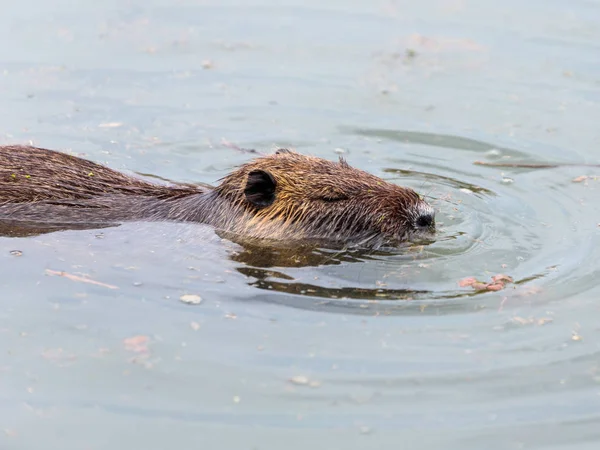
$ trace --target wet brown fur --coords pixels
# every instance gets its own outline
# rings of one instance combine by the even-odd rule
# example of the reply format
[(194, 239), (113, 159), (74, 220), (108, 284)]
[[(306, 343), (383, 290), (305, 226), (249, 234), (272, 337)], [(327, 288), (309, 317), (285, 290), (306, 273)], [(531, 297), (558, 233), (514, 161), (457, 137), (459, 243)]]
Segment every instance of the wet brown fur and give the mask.
[[(414, 191), (387, 182), (375, 176), (350, 166), (343, 160), (334, 162), (285, 150), (258, 158), (242, 166), (223, 179), (216, 188), (191, 185), (160, 184), (124, 174), (104, 166), (72, 155), (34, 147), (18, 146), (0, 146), (0, 218), (47, 223), (102, 223), (135, 220), (166, 220), (203, 222), (222, 230), (249, 237), (282, 240), (318, 239), (379, 245), (385, 241), (403, 241), (420, 232), (433, 230), (433, 211)], [(417, 227), (414, 222), (423, 215), (431, 214), (431, 224), (425, 227)]]
[(190, 193), (190, 188), (171, 187), (167, 190), (163, 186), (151, 184), (143, 180), (131, 177), (101, 165), (73, 155), (34, 147), (18, 146), (0, 146), (0, 203), (24, 203), (59, 200), (82, 200), (109, 194), (141, 195), (158, 198), (167, 198)]

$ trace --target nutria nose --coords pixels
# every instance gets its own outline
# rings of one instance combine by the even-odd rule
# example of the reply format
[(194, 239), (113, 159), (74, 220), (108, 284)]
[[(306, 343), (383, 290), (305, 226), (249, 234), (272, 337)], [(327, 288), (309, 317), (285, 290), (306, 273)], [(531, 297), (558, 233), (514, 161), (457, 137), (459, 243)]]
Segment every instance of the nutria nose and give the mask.
[(417, 218), (416, 225), (421, 228), (427, 228), (431, 226), (433, 224), (434, 218), (432, 214), (426, 214), (422, 215)]
[(433, 208), (427, 205), (427, 207), (420, 210), (415, 222), (416, 228), (426, 229), (433, 228), (435, 224), (435, 214)]

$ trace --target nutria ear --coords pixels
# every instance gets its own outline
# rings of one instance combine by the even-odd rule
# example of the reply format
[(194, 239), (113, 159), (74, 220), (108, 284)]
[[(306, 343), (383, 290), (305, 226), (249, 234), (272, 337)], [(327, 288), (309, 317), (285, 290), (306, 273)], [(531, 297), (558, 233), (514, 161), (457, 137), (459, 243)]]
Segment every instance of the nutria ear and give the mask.
[(275, 199), (276, 182), (270, 173), (262, 170), (253, 170), (248, 175), (246, 185), (244, 191), (247, 200), (252, 204), (258, 207), (265, 207), (271, 205)]
[(285, 148), (280, 148), (275, 151), (276, 156), (277, 155), (282, 154), (288, 154), (293, 153), (293, 151), (289, 149)]

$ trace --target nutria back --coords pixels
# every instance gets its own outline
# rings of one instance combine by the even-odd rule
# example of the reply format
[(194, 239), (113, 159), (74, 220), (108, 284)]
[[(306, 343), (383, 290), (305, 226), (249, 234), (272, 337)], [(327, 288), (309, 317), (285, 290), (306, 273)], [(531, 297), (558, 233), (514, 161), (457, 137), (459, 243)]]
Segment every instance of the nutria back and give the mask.
[(64, 153), (28, 146), (1, 146), (0, 151), (0, 203), (22, 203), (52, 201), (83, 200), (104, 195), (133, 195), (157, 198), (169, 198), (190, 193), (190, 187), (173, 187), (166, 189), (162, 186), (123, 174), (117, 171), (85, 159)]
[(60, 223), (69, 224), (117, 222), (129, 220), (158, 220), (165, 217), (172, 202), (178, 199), (203, 193), (207, 189), (192, 185), (164, 185), (131, 176), (79, 157), (60, 152), (29, 146), (0, 146), (0, 216), (22, 221), (52, 224)]
[(99, 223), (133, 220), (169, 220), (207, 223), (223, 231), (254, 238), (292, 241), (312, 239), (377, 246), (390, 242), (398, 242), (431, 233), (435, 226), (433, 209), (412, 190), (385, 181), (378, 177), (350, 166), (345, 160), (331, 161), (282, 149), (270, 155), (260, 157), (243, 165), (221, 180), (215, 188), (190, 185), (159, 184), (128, 175), (72, 155), (34, 147), (0, 146), (0, 217), (48, 223)]

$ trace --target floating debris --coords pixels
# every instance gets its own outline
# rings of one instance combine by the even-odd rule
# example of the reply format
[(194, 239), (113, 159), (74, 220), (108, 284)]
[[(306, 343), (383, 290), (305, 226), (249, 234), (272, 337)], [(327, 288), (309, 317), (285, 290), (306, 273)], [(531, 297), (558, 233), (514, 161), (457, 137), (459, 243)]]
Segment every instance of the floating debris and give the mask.
[(137, 335), (123, 340), (123, 343), (126, 350), (137, 353), (148, 353), (148, 347), (149, 337), (144, 335)]
[(307, 377), (303, 375), (297, 375), (290, 378), (289, 382), (295, 385), (302, 386), (307, 386), (313, 388), (317, 388), (321, 386), (320, 382), (315, 380), (311, 380)]
[(492, 277), (492, 283), (487, 283), (480, 281), (473, 277), (468, 277), (461, 280), (458, 283), (460, 287), (471, 287), (476, 290), (498, 291), (504, 289), (507, 283), (513, 283), (513, 279), (509, 276), (504, 274), (499, 274)]
[(55, 271), (50, 269), (46, 269), (46, 273), (49, 275), (61, 276), (70, 280), (80, 282), (91, 284), (104, 287), (111, 289), (118, 289), (118, 287), (116, 286), (100, 282), (79, 276), (75, 275), (62, 271)]
[(300, 375), (296, 375), (289, 379), (289, 380), (292, 384), (299, 385), (308, 385), (309, 383), (309, 379), (305, 376)]
[(186, 304), (197, 305), (199, 305), (203, 300), (199, 295), (191, 294), (185, 294), (180, 297), (180, 301)]

